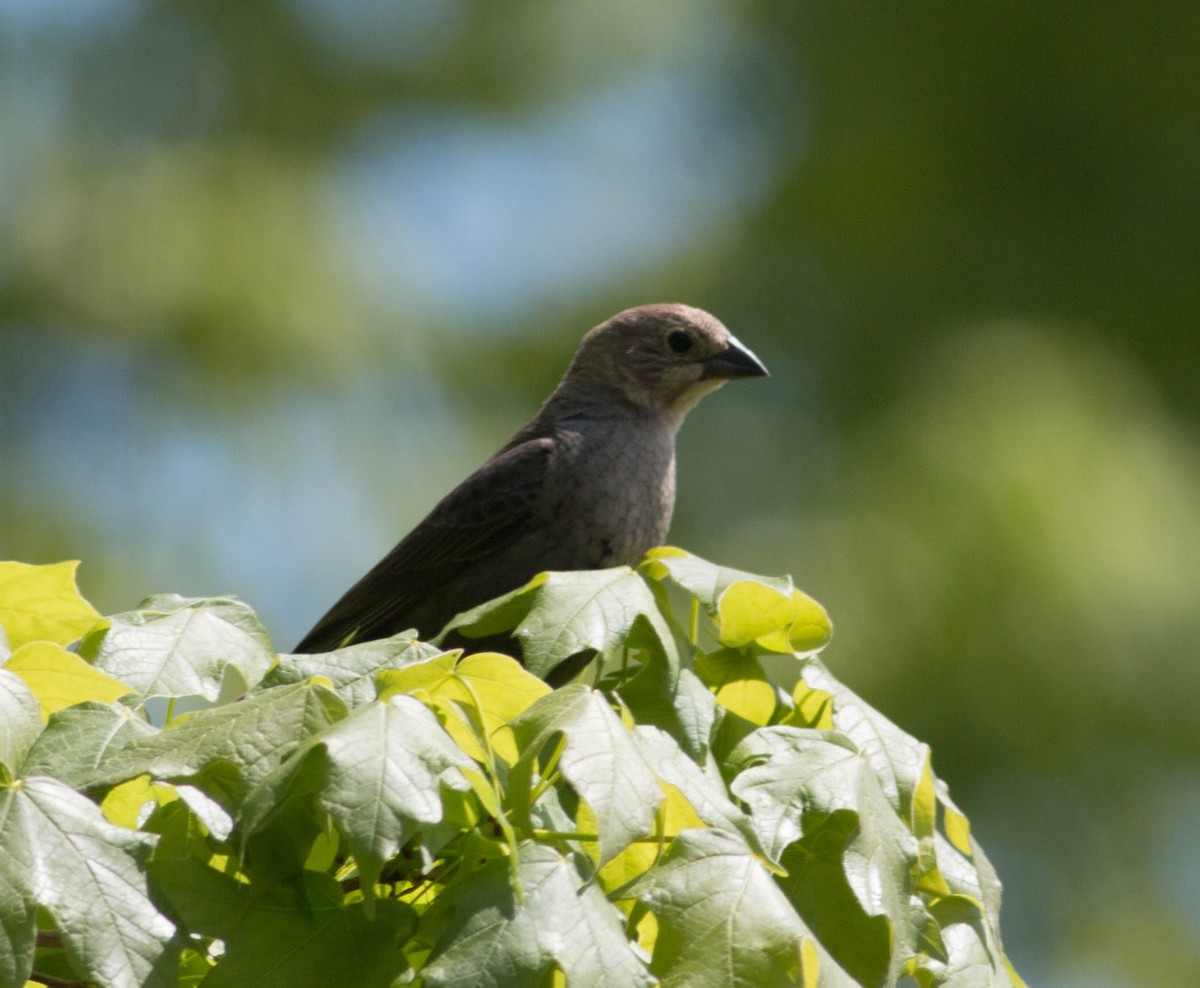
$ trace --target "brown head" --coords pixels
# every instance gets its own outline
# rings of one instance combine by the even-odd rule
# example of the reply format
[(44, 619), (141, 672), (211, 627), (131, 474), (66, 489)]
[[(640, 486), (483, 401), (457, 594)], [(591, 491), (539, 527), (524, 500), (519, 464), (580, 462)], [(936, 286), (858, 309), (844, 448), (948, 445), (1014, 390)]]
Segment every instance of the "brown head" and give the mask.
[(666, 415), (678, 422), (704, 396), (731, 378), (767, 376), (766, 367), (711, 314), (684, 304), (652, 304), (624, 310), (590, 331), (583, 340), (559, 388), (569, 387)]

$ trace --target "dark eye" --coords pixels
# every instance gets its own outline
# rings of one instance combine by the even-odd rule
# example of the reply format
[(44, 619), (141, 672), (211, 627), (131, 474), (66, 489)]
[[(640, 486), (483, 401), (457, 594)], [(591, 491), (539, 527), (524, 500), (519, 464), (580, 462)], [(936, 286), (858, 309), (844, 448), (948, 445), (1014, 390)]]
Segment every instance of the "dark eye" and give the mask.
[(693, 347), (693, 342), (690, 336), (684, 331), (681, 330), (671, 331), (667, 338), (667, 342), (670, 349), (679, 354), (687, 353)]

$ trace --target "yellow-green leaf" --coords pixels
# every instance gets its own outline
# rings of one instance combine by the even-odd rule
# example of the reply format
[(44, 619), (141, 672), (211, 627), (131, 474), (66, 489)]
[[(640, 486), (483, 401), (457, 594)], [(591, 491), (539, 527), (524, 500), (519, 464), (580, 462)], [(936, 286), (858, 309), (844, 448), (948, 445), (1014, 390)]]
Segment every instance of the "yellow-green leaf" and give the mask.
[(757, 658), (745, 655), (733, 649), (725, 649), (708, 655), (698, 655), (693, 670), (715, 693), (717, 701), (728, 710), (757, 725), (764, 726), (769, 723), (776, 706), (776, 697), (774, 689)]
[(465, 752), (483, 760), (484, 752), (474, 735), (454, 712), (452, 704), (457, 704), (477, 713), (496, 753), (511, 764), (517, 760), (519, 754), (511, 732), (505, 725), (551, 689), (544, 682), (531, 674), (512, 658), (498, 653), (483, 652), (459, 658), (456, 653), (448, 653), (427, 661), (381, 672), (376, 679), (382, 698), (397, 692), (412, 695), (427, 702), (442, 714), (441, 719), (447, 731)]
[(818, 988), (820, 970), (819, 953), (813, 941), (805, 936), (802, 941), (801, 953), (803, 988)]
[(94, 668), (78, 656), (67, 651), (59, 645), (48, 641), (35, 641), (17, 648), (4, 667), (21, 678), (37, 698), (45, 716), (67, 707), (90, 700), (111, 702), (134, 692), (131, 688)]
[(832, 634), (832, 623), (826, 611), (817, 601), (800, 591), (793, 589), (792, 598), (795, 609), (795, 615), (788, 633), (789, 644), (794, 651), (803, 653), (816, 651), (823, 647), (830, 641)]
[(968, 857), (972, 857), (974, 853), (970, 836), (970, 824), (968, 819), (950, 799), (946, 788), (942, 785), (939, 800), (943, 809), (943, 828), (946, 836), (955, 848)]
[(723, 645), (736, 648), (746, 645), (774, 632), (787, 631), (792, 625), (795, 614), (794, 601), (778, 590), (758, 581), (745, 580), (732, 583), (719, 598), (718, 605), (718, 637)]
[[(598, 875), (602, 887), (609, 890), (622, 887), (645, 873), (656, 861), (660, 855), (664, 845), (651, 839), (631, 843), (601, 868)], [(707, 825), (684, 794), (676, 787), (668, 783), (661, 783), (665, 798), (659, 809), (658, 826), (664, 844), (686, 829), (706, 828)], [(580, 832), (596, 833), (595, 817), (587, 803), (581, 800), (577, 817), (577, 826)], [(599, 843), (584, 843), (584, 849), (595, 862), (599, 857)]]
[(0, 621), (12, 650), (32, 641), (50, 641), (65, 645), (79, 638), (100, 619), (100, 615), (78, 592), (75, 577), (78, 561), (69, 561), (47, 565), (36, 565), (6, 561), (0, 563)]
[(912, 833), (919, 838), (932, 837), (935, 829), (937, 800), (935, 784), (931, 764), (931, 753), (926, 746), (923, 768), (913, 793), (912, 806)]
[(150, 801), (161, 805), (178, 798), (173, 789), (165, 785), (153, 783), (149, 774), (142, 774), (116, 786), (106, 795), (100, 805), (101, 810), (110, 823), (130, 829), (137, 829), (141, 807)]
[(780, 722), (787, 725), (823, 730), (833, 730), (832, 708), (832, 697), (828, 692), (811, 687), (801, 678), (796, 684), (793, 693), (794, 709)]

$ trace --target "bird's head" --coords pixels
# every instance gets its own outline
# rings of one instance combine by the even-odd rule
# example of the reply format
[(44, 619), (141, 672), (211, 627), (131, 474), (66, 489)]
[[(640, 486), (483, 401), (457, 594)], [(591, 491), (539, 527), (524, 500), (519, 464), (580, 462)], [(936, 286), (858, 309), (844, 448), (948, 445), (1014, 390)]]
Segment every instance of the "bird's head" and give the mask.
[(585, 337), (564, 379), (644, 409), (665, 414), (678, 421), (704, 396), (731, 378), (767, 376), (768, 370), (751, 351), (739, 342), (718, 319), (705, 311), (682, 304), (656, 304), (627, 309), (591, 330)]

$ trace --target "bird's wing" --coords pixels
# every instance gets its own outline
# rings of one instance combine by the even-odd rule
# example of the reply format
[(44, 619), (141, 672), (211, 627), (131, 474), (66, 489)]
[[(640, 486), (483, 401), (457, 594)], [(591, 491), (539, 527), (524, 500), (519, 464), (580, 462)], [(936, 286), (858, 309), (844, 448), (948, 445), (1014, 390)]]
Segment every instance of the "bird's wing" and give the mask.
[[(499, 453), (447, 495), (427, 517), (332, 607), (294, 650), (303, 653), (334, 649), (353, 642), (388, 636), (413, 625), (407, 615), (419, 603), (440, 592), (448, 582), (474, 565), (515, 543), (536, 516), (555, 441), (543, 436), (513, 445)], [(439, 628), (421, 628), (422, 633), (433, 635)]]

